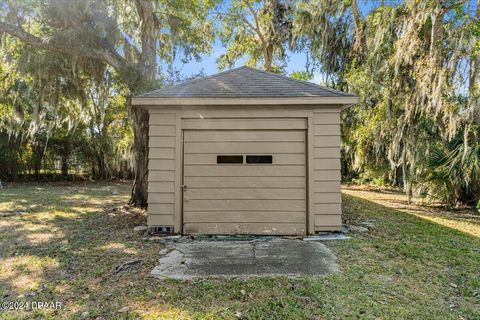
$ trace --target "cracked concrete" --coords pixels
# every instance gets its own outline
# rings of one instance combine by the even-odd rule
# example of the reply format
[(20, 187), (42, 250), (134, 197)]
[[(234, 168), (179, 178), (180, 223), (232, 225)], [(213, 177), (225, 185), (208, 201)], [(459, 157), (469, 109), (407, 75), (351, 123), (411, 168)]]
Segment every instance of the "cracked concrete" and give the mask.
[(160, 253), (166, 254), (160, 258), (159, 263), (151, 272), (154, 277), (182, 280), (189, 280), (210, 277), (240, 277), (238, 278), (277, 276), (297, 276), (306, 275), (317, 276), (339, 271), (335, 255), (323, 244), (318, 242), (284, 239), (273, 239), (268, 241), (195, 241), (184, 243), (172, 243), (170, 247)]

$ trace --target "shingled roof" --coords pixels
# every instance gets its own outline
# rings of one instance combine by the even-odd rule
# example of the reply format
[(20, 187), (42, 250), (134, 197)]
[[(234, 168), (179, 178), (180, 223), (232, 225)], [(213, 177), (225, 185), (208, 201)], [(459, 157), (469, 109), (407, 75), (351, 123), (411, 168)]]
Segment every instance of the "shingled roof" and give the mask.
[(354, 95), (324, 87), (305, 81), (298, 80), (278, 74), (267, 72), (245, 66), (205, 77), (191, 80), (172, 86), (165, 87), (136, 97), (139, 98), (213, 98), (217, 97), (230, 98), (258, 98), (281, 97), (355, 97)]

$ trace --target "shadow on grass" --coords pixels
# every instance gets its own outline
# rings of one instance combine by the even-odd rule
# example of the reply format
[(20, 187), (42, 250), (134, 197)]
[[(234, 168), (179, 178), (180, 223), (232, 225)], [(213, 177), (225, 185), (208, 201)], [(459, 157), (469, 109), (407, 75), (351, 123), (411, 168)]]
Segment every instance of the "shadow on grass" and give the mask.
[[(56, 187), (50, 184), (51, 190), (43, 191), (41, 196), (36, 196), (36, 187), (23, 186), (10, 189), (7, 196), (0, 194), (0, 206), (12, 200), (8, 197), (14, 197), (13, 202), (28, 214), (0, 218), (0, 271), (0, 298), (11, 300), (42, 298), (42, 301), (57, 300), (66, 302), (81, 301), (80, 297), (90, 290), (93, 284), (105, 281), (105, 277), (114, 275), (115, 266), (126, 260), (139, 256), (132, 230), (133, 226), (144, 223), (144, 217), (134, 216), (113, 216), (109, 213), (111, 208), (125, 203), (128, 186), (120, 186), (121, 195), (112, 197), (112, 186), (102, 187), (102, 192), (87, 189), (91, 186), (84, 184), (66, 189)], [(78, 192), (84, 193), (93, 200), (70, 204), (71, 200)], [(35, 202), (36, 206), (34, 210), (29, 210), (28, 205)]]
[(395, 197), (384, 197), (382, 193), (377, 191), (370, 191), (356, 188), (342, 187), (344, 195), (356, 196), (374, 203), (384, 206), (390, 210), (396, 210), (446, 227), (457, 230), (470, 235), (480, 238), (480, 214), (470, 208), (452, 209), (448, 209), (437, 206), (422, 206), (414, 204), (408, 204), (404, 194), (396, 194)]
[[(141, 221), (137, 216), (113, 215), (105, 207), (117, 206), (122, 200), (113, 197), (110, 189), (101, 194), (95, 187), (87, 186), (81, 191), (93, 200), (82, 200), (86, 210), (78, 209), (78, 203), (66, 204), (72, 197), (68, 194), (76, 191), (52, 187), (49, 196), (45, 195), (31, 215), (0, 218), (0, 260), (5, 271), (0, 276), (0, 295), (6, 300), (23, 300), (62, 301), (64, 309), (56, 311), (39, 311), (40, 315), (62, 318), (80, 318), (81, 314), (88, 311), (88, 318), (237, 318), (314, 319), (323, 318), (422, 318), (443, 319), (455, 317), (474, 318), (478, 311), (478, 299), (474, 294), (479, 287), (480, 242), (478, 238), (354, 196), (344, 195), (344, 221), (356, 225), (368, 221), (375, 225), (367, 234), (352, 234), (352, 240), (325, 243), (334, 250), (342, 269), (341, 274), (319, 278), (307, 277), (298, 279), (276, 278), (241, 280), (207, 280), (192, 282), (163, 281), (150, 277), (149, 273), (157, 262), (161, 244), (143, 240), (131, 230)], [(115, 272), (115, 266), (132, 259), (141, 259), (141, 263), (123, 272)], [(22, 193), (30, 191), (26, 187), (18, 190), (17, 198), (22, 199)], [(32, 318), (32, 312), (22, 312), (17, 317)], [(128, 193), (126, 189), (121, 191), (124, 196)]]

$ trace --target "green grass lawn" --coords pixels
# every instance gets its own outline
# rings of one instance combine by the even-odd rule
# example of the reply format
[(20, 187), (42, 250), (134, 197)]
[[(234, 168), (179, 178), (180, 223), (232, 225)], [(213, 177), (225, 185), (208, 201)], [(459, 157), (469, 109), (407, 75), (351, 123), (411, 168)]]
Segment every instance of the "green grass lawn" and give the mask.
[[(146, 221), (143, 214), (119, 209), (128, 199), (129, 185), (118, 183), (16, 184), (0, 191), (0, 241), (0, 301), (61, 301), (61, 310), (12, 311), (0, 313), (0, 318), (82, 318), (101, 319), (119, 318), (172, 319), (215, 319), (219, 318), (272, 319), (480, 319), (480, 217), (469, 211), (447, 211), (437, 208), (427, 208), (402, 204), (400, 195), (368, 191), (346, 190), (343, 196), (344, 218), (348, 223), (357, 224), (367, 221), (376, 225), (366, 233), (351, 234), (350, 240), (325, 243), (337, 256), (342, 272), (319, 278), (288, 279), (283, 277), (247, 280), (209, 280), (190, 282), (162, 281), (148, 276), (158, 258), (162, 245), (134, 233), (133, 227)], [(142, 263), (121, 272), (115, 272), (115, 266), (133, 259), (141, 259)]]

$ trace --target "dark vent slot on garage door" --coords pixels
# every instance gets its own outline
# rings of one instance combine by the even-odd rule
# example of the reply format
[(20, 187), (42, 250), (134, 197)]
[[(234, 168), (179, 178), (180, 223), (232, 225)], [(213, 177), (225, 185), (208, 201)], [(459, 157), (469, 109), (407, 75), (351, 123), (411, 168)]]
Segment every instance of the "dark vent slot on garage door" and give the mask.
[(241, 155), (217, 155), (217, 164), (243, 164), (243, 156)]
[(271, 156), (273, 155), (247, 155), (246, 158), (246, 163), (249, 164), (272, 164), (273, 157)]

